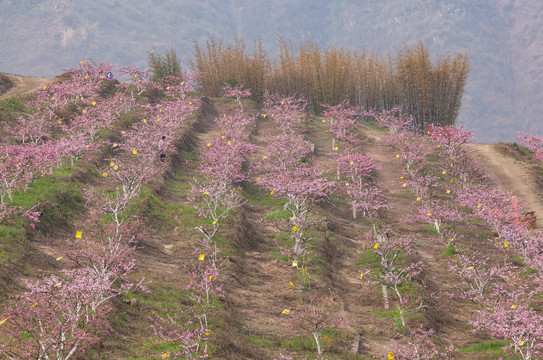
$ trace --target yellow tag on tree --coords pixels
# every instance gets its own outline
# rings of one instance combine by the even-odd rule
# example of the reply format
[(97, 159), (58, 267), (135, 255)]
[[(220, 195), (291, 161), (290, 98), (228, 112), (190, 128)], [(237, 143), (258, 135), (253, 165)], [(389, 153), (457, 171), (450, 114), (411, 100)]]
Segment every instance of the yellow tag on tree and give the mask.
[(133, 149), (132, 153), (135, 155), (137, 154), (137, 149)]
[(293, 261), (292, 264), (293, 267), (297, 267), (298, 265), (298, 261)]
[(292, 229), (293, 232), (296, 232), (298, 230), (297, 226), (293, 226)]
[(286, 309), (285, 308), (282, 312), (282, 314), (289, 314), (290, 312), (290, 310)]
[(374, 247), (374, 249), (378, 249), (379, 245), (380, 244), (375, 244)]
[(504, 247), (507, 248), (509, 247), (509, 243), (507, 242), (508, 241), (504, 242)]
[(81, 238), (82, 236), (82, 232), (81, 231), (77, 231), (75, 237), (77, 238)]
[(3, 319), (5, 320), (0, 321), (0, 325), (1, 325), (7, 321), (9, 319), (7, 318)]
[(205, 258), (205, 254), (200, 254), (199, 257), (199, 261), (203, 261)]

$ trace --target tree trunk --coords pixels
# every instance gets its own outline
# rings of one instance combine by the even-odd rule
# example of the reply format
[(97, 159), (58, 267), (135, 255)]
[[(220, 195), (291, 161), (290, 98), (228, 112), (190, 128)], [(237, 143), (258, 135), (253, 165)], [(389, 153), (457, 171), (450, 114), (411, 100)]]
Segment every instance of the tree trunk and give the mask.
[(384, 306), (386, 310), (389, 310), (389, 302), (388, 293), (388, 289), (386, 285), (382, 285), (382, 289), (384, 300)]

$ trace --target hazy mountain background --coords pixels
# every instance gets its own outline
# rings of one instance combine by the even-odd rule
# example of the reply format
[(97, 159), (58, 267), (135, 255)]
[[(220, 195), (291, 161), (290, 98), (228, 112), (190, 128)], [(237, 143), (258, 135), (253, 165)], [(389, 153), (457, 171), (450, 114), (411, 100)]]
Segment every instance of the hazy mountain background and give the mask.
[(133, 64), (147, 65), (147, 50), (154, 46), (160, 51), (168, 50), (174, 43), (187, 64), (192, 52), (194, 40), (202, 44), (211, 36), (224, 39), (244, 38), (249, 45), (255, 39), (263, 41), (272, 56), (277, 48), (278, 36), (282, 36), (295, 47), (304, 40), (312, 39), (322, 47), (332, 45), (394, 52), (405, 44), (413, 44), (421, 40), (431, 53), (445, 55), (466, 51), (471, 57), (471, 70), (459, 120), (483, 142), (514, 141), (517, 130), (543, 134), (543, 17), (543, 0), (327, 0), (92, 0), (0, 0), (0, 71), (19, 74), (48, 77), (60, 74), (64, 68), (75, 66), (83, 59), (108, 60), (124, 65)]

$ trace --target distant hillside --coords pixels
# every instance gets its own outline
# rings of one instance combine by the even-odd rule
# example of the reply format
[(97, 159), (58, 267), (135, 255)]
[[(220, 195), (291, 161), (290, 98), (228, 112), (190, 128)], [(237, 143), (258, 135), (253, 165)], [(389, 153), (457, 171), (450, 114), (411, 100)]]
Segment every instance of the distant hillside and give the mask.
[(369, 1), (353, 0), (326, 1), (322, 0), (203, 0), (197, 1), (179, 0), (141, 1), (116, 0), (112, 1), (98, 0), (91, 2), (79, 0), (2, 0), (0, 4), (0, 45), (2, 62), (0, 71), (38, 76), (52, 76), (88, 57), (100, 60), (109, 60), (123, 64), (146, 65), (146, 51), (154, 45), (158, 50), (167, 49), (174, 43), (183, 50), (186, 59), (191, 56), (194, 41), (203, 42), (211, 36), (230, 39), (238, 37), (251, 41), (255, 39), (262, 40), (272, 54), (277, 47), (277, 38), (280, 34), (294, 45), (312, 37), (320, 46), (339, 45), (349, 47), (365, 46), (369, 49), (394, 52), (404, 44), (412, 44), (420, 39), (432, 53), (453, 54), (465, 49), (472, 57), (472, 67), (460, 119), (482, 141), (515, 140), (515, 130), (543, 133), (543, 122), (538, 120), (543, 108), (543, 37), (543, 2), (534, 0), (414, 0), (410, 1), (396, 0)]

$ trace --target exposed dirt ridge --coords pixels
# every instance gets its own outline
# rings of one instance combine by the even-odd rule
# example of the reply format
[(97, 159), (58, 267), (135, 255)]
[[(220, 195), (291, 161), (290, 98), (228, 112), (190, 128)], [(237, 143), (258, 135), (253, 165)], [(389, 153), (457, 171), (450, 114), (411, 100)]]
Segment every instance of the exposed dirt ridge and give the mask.
[(50, 81), (50, 78), (42, 78), (34, 77), (22, 76), (11, 74), (5, 74), (6, 77), (11, 81), (12, 85), (6, 93), (0, 94), (0, 98), (6, 98), (33, 92)]
[(479, 143), (466, 145), (475, 151), (480, 160), (484, 171), (501, 190), (511, 192), (518, 197), (521, 203), (525, 205), (524, 211), (534, 211), (538, 218), (537, 227), (541, 229), (543, 222), (543, 198), (533, 177), (529, 165), (499, 151), (500, 144), (486, 144)]

